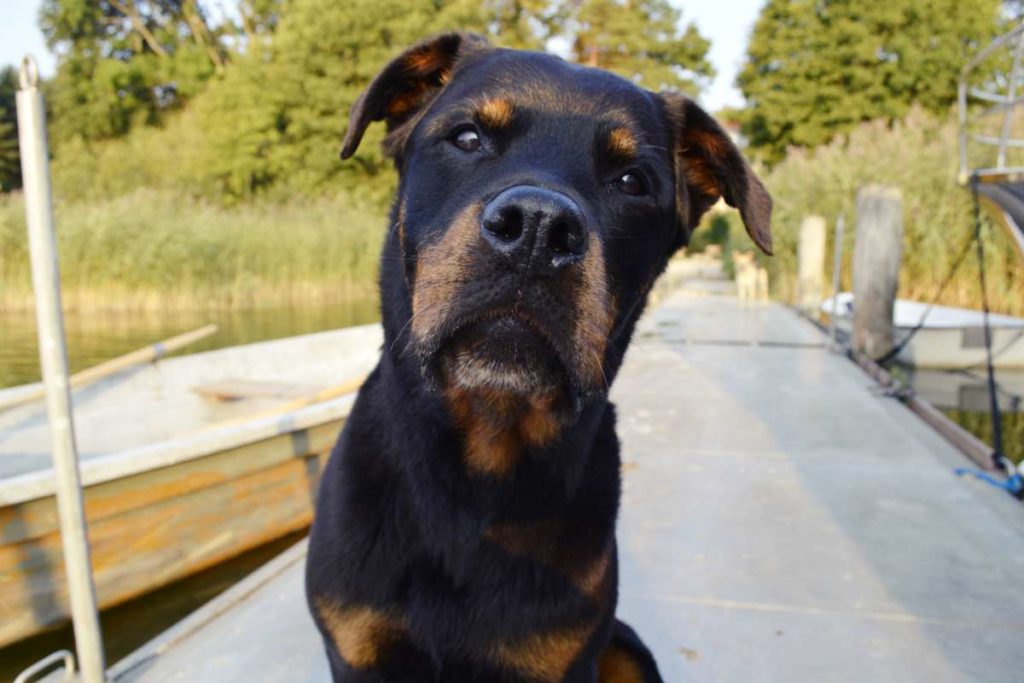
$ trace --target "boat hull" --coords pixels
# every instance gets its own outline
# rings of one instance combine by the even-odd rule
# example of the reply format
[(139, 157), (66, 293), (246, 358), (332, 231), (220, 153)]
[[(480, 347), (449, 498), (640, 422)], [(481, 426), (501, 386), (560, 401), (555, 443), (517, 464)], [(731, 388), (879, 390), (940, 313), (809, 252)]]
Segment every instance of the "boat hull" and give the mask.
[[(336, 419), (169, 465), (85, 487), (84, 495), (97, 597), (101, 608), (110, 607), (217, 564), (250, 549), (310, 525), (312, 518), (314, 497), (320, 473), (344, 420)], [(0, 612), (0, 647), (66, 622), (70, 615), (55, 497), (50, 495), (0, 507)]]
[[(893, 340), (895, 344), (903, 344), (896, 360), (902, 363), (920, 368), (943, 369), (969, 369), (986, 364), (986, 351), (983, 314), (979, 311), (945, 306), (931, 306), (917, 302), (898, 300), (895, 302)], [(996, 368), (1024, 369), (1024, 319), (992, 314), (989, 319), (992, 341), (993, 363)], [(838, 298), (836, 324), (839, 331), (847, 335), (851, 333), (853, 297), (848, 293), (841, 293)], [(833, 304), (830, 298), (822, 304), (821, 309), (824, 314), (831, 314)], [(923, 319), (924, 325), (916, 329)]]

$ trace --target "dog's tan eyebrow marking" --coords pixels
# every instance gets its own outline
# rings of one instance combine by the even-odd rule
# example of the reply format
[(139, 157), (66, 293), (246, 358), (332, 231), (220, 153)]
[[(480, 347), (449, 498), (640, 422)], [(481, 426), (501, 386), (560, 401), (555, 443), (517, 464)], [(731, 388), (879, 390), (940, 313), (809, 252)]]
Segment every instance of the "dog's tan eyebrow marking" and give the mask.
[(611, 130), (607, 137), (606, 143), (609, 153), (614, 157), (624, 159), (630, 159), (634, 157), (638, 150), (638, 140), (634, 133), (628, 127), (620, 126)]
[(477, 117), (484, 126), (491, 129), (500, 129), (508, 127), (512, 121), (514, 110), (512, 103), (508, 100), (504, 98), (493, 97), (485, 100), (480, 104), (477, 110)]

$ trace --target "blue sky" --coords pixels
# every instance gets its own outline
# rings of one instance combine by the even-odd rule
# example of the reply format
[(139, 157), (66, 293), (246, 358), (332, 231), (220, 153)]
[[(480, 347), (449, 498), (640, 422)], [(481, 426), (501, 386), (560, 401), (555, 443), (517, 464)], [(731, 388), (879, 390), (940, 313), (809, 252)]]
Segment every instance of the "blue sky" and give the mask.
[[(715, 111), (725, 105), (739, 105), (743, 100), (734, 87), (735, 76), (742, 62), (748, 37), (758, 13), (765, 0), (670, 0), (683, 10), (684, 21), (695, 21), (702, 34), (711, 39), (712, 43), (710, 58), (719, 75), (702, 97), (703, 105)], [(37, 14), (42, 0), (0, 0), (0, 64), (17, 64), (25, 53), (31, 53), (36, 57), (45, 76), (53, 73), (55, 60), (47, 50), (37, 23)]]

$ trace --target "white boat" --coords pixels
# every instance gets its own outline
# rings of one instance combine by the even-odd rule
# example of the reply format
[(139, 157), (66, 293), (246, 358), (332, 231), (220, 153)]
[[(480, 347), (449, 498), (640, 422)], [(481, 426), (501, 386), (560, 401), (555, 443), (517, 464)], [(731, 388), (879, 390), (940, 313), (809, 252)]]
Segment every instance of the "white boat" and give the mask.
[[(894, 344), (900, 344), (915, 327), (923, 322), (922, 327), (900, 351), (896, 360), (915, 367), (950, 369), (971, 368), (985, 363), (984, 316), (981, 311), (963, 308), (935, 305), (929, 309), (928, 304), (898, 298), (893, 306)], [(1024, 318), (995, 314), (989, 314), (989, 322), (992, 333), (992, 346), (996, 368), (1024, 368)], [(848, 291), (822, 302), (821, 310), (824, 314), (832, 315), (834, 309), (838, 329), (847, 334), (851, 331), (855, 296)]]
[[(73, 393), (73, 407), (98, 604), (106, 609), (309, 525), (319, 473), (347, 415), (359, 383), (377, 361), (383, 334), (379, 325), (369, 325), (203, 352), (130, 367)], [(0, 614), (0, 647), (62, 623), (68, 618), (68, 598), (56, 508), (46, 408), (42, 401), (20, 402), (19, 397), (36, 393), (36, 385), (0, 389), (0, 405), (15, 406), (0, 411)]]

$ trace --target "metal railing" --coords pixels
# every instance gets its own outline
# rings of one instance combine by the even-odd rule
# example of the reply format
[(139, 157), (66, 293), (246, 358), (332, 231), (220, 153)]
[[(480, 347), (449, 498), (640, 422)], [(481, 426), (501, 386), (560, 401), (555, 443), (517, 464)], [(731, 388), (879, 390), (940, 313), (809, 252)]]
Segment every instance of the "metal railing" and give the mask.
[[(964, 185), (971, 176), (1024, 174), (1024, 166), (1009, 164), (1007, 158), (1009, 150), (1024, 149), (1024, 137), (1014, 136), (1014, 116), (1019, 106), (1024, 104), (1024, 85), (1020, 81), (1024, 68), (1024, 22), (1011, 31), (997, 38), (965, 65), (961, 71), (958, 84), (959, 148), (960, 161), (959, 180)], [(989, 150), (988, 156), (971, 156), (971, 142)], [(998, 133), (977, 131), (977, 127), (984, 122), (998, 125)], [(980, 87), (970, 85), (979, 80), (985, 84)], [(1002, 65), (989, 63), (1000, 59), (1005, 60)], [(989, 103), (988, 107), (978, 107), (979, 102)], [(992, 147), (995, 151), (994, 165), (991, 160)], [(1000, 116), (1001, 122), (994, 118)]]

